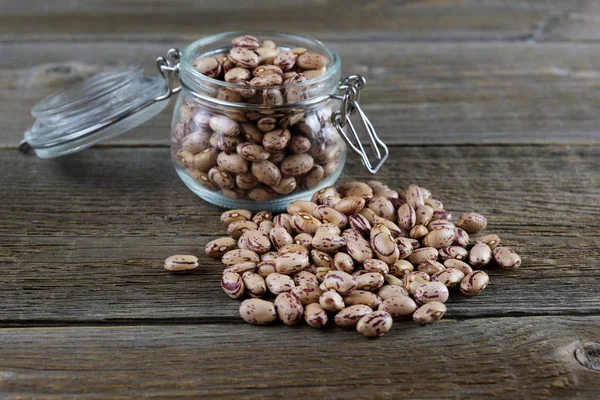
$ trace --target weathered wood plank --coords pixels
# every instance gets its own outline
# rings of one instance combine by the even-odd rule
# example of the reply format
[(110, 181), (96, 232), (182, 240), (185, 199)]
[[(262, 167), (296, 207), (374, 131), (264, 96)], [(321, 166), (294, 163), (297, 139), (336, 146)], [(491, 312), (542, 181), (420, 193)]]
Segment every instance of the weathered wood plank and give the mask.
[[(166, 256), (179, 253), (202, 254), (205, 243), (225, 231), (218, 221), (220, 210), (204, 203), (185, 188), (171, 168), (168, 149), (94, 149), (62, 159), (46, 161), (7, 150), (1, 151), (0, 214), (0, 323), (9, 324), (17, 322), (141, 320), (161, 318), (199, 320), (236, 317), (238, 303), (227, 298), (219, 287), (220, 267), (217, 262), (201, 257), (203, 269), (189, 276), (173, 276), (163, 273), (161, 265)], [(491, 269), (492, 283), (484, 295), (474, 298), (455, 298), (450, 304), (450, 316), (460, 318), (505, 314), (587, 314), (600, 312), (600, 295), (596, 289), (600, 270), (597, 261), (600, 256), (600, 175), (600, 146), (468, 146), (464, 147), (394, 147), (388, 163), (378, 178), (398, 188), (415, 182), (432, 190), (456, 216), (462, 211), (477, 210), (489, 217), (489, 232), (499, 233), (507, 244), (515, 247), (523, 258), (524, 267), (515, 273)], [(359, 179), (372, 179), (358, 163), (349, 163), (343, 176)]]
[(319, 331), (306, 327), (256, 327), (245, 325), (198, 325), (111, 327), (86, 327), (27, 329), (3, 329), (0, 338), (0, 392), (5, 399), (30, 398), (44, 399), (74, 397), (82, 399), (119, 398), (259, 398), (263, 399), (320, 398), (340, 399), (357, 398), (384, 399), (413, 398), (460, 399), (500, 398), (531, 399), (559, 398), (596, 399), (600, 390), (599, 372), (584, 368), (574, 357), (575, 349), (600, 338), (600, 317), (538, 317), (534, 318), (499, 318), (464, 321), (443, 320), (430, 326), (418, 326), (411, 322), (398, 322), (387, 336), (374, 340), (367, 340), (353, 331), (332, 327)]
[[(562, 2), (505, 0), (474, 0), (396, 1), (388, 0), (375, 2), (330, 0), (276, 1), (189, 1), (176, 2), (155, 0), (146, 2), (141, 0), (112, 2), (92, 0), (74, 2), (66, 0), (49, 2), (38, 0), (31, 2), (0, 2), (0, 39), (17, 41), (28, 40), (116, 39), (135, 40), (152, 38), (165, 40), (178, 36), (184, 36), (191, 40), (198, 35), (233, 30), (251, 30), (264, 29), (299, 32), (334, 39), (372, 40), (380, 39), (416, 41), (429, 40), (441, 41), (454, 40), (542, 40), (553, 37), (554, 30), (559, 30), (558, 39), (597, 39), (599, 30), (597, 24), (587, 23), (584, 30), (573, 26), (571, 15), (584, 16), (593, 21), (599, 14), (597, 3), (592, 0)], [(568, 29), (560, 29), (564, 22)]]
[[(390, 144), (433, 144), (595, 142), (600, 141), (600, 117), (596, 111), (600, 106), (600, 44), (557, 44), (455, 43), (427, 44), (380, 42), (376, 45), (362, 46), (347, 42), (330, 43), (342, 55), (345, 73), (361, 73), (369, 80), (361, 101), (381, 136)], [(51, 45), (28, 43), (0, 44), (0, 105), (0, 147), (15, 147), (25, 130), (33, 121), (28, 111), (41, 99), (62, 87), (108, 65), (142, 63), (150, 75), (155, 73), (154, 59), (172, 45), (183, 46), (185, 42), (173, 43), (153, 42), (131, 43), (67, 43)], [(168, 108), (158, 118), (110, 142), (123, 145), (168, 145), (172, 106)]]

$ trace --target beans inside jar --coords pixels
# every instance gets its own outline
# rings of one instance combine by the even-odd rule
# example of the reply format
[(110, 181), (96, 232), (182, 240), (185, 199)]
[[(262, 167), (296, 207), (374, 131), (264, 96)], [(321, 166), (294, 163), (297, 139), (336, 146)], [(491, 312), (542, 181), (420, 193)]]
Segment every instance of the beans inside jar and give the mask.
[(316, 105), (300, 105), (303, 101), (328, 94), (337, 87), (339, 76), (330, 80), (335, 84), (328, 92), (320, 93), (327, 84), (318, 79), (328, 72), (332, 62), (327, 54), (305, 48), (280, 45), (271, 40), (258, 38), (251, 35), (242, 35), (232, 39), (229, 48), (210, 49), (198, 55), (191, 65), (193, 71), (213, 81), (205, 84), (215, 89), (210, 97), (222, 102), (218, 107), (207, 100), (186, 94), (185, 89), (180, 96), (178, 117), (173, 126), (172, 139), (173, 159), (185, 183), (207, 201), (218, 203), (213, 196), (201, 194), (206, 190), (217, 193), (233, 200), (249, 200), (258, 204), (300, 192), (321, 187), (336, 180), (345, 161), (346, 145), (331, 121), (331, 114), (339, 109), (339, 101), (326, 100)]

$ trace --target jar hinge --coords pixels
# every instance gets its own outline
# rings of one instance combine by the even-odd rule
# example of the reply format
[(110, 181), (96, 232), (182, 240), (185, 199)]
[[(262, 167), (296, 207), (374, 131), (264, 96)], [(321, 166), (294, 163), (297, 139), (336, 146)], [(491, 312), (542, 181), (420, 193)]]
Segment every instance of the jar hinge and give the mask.
[(164, 94), (154, 99), (154, 101), (160, 101), (168, 98), (173, 94), (179, 92), (181, 89), (181, 85), (175, 86), (179, 79), (180, 60), (181, 52), (176, 48), (170, 48), (166, 57), (159, 56), (155, 62), (160, 73), (167, 82), (167, 92)]
[[(381, 167), (389, 155), (389, 151), (386, 145), (378, 136), (373, 126), (368, 118), (361, 108), (359, 104), (360, 93), (366, 83), (366, 79), (359, 75), (350, 75), (342, 80), (338, 89), (344, 93), (333, 97), (342, 101), (340, 111), (334, 112), (331, 116), (331, 121), (336, 128), (339, 134), (343, 137), (354, 152), (361, 156), (364, 166), (372, 173), (376, 173)], [(350, 116), (355, 110), (360, 117), (367, 133), (374, 153), (376, 157), (376, 164), (373, 166), (356, 130), (351, 120)], [(343, 129), (348, 126), (353, 138), (351, 138)]]

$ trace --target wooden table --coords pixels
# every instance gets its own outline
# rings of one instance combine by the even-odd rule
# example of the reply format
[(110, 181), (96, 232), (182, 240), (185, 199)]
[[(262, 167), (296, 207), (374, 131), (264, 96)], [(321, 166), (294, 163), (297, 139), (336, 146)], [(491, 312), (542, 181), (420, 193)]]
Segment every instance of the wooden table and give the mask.
[[(600, 28), (600, 5), (597, 1), (489, 0), (376, 1), (183, 1), (176, 3), (155, 0), (117, 1), (0, 2), (0, 398), (246, 398), (559, 398), (600, 399)], [(177, 178), (168, 154), (171, 107), (149, 123), (100, 146), (69, 157), (45, 161), (15, 150), (24, 130), (31, 124), (30, 107), (47, 95), (108, 65), (139, 63), (154, 74), (154, 59), (173, 46), (182, 47), (202, 35), (228, 30), (257, 28), (298, 32), (317, 37), (341, 54), (345, 73), (361, 73), (369, 80), (361, 102), (391, 149), (391, 157), (378, 178), (398, 188), (414, 182), (428, 188), (456, 214), (472, 209), (488, 215), (490, 233), (497, 233), (523, 256), (523, 267), (514, 273), (490, 268), (491, 285), (480, 297), (452, 297), (446, 318), (428, 326), (397, 322), (389, 336), (369, 341), (350, 329), (272, 326), (265, 328), (245, 325), (237, 314), (239, 303), (226, 297), (219, 287), (221, 266), (203, 256), (200, 271), (188, 276), (170, 276), (161, 269), (165, 256), (178, 253), (202, 254), (205, 243), (224, 231), (217, 218), (221, 211), (196, 198)], [(342, 178), (370, 179), (354, 155)]]

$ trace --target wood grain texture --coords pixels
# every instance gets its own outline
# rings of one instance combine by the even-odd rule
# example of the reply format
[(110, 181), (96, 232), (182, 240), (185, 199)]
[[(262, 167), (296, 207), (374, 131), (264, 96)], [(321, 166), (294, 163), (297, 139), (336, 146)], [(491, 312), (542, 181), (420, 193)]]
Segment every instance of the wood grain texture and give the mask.
[(38, 329), (2, 329), (0, 337), (0, 391), (5, 399), (35, 398), (40, 399), (75, 397), (79, 399), (128, 398), (246, 398), (279, 399), (284, 398), (377, 399), (421, 398), (454, 399), (506, 398), (517, 399), (595, 399), (600, 389), (598, 372), (586, 369), (573, 358), (575, 349), (600, 337), (600, 317), (532, 317), (526, 318), (496, 318), (461, 321), (446, 320), (427, 326), (419, 326), (411, 322), (398, 322), (387, 336), (368, 341), (354, 331), (334, 327), (318, 330), (307, 327), (226, 325), (44, 328)]
[[(171, 165), (168, 149), (90, 149), (74, 156), (48, 161), (6, 150), (0, 152), (0, 170), (5, 171), (0, 188), (0, 260), (2, 289), (0, 293), (0, 323), (6, 325), (22, 323), (42, 324), (52, 320), (100, 322), (166, 319), (197, 321), (225, 318), (237, 321), (237, 303), (224, 295), (219, 286), (221, 265), (202, 255), (200, 271), (189, 276), (170, 276), (162, 270), (163, 259), (172, 254), (202, 254), (204, 245), (218, 234), (226, 233), (218, 220), (221, 210), (207, 205), (186, 189), (177, 177)], [(519, 271), (509, 272), (491, 268), (492, 283), (482, 296), (471, 298), (456, 296), (451, 300), (449, 315), (456, 318), (480, 317), (491, 315), (591, 314), (600, 312), (600, 294), (595, 290), (600, 271), (597, 261), (600, 256), (600, 147), (596, 146), (482, 146), (446, 147), (393, 147), (390, 159), (378, 178), (398, 188), (414, 182), (431, 189), (457, 217), (461, 212), (475, 210), (485, 214), (490, 222), (487, 231), (500, 234), (506, 244), (514, 247), (523, 257), (523, 266)], [(357, 161), (346, 166), (344, 178), (372, 179)]]
[(0, 2), (0, 39), (13, 41), (34, 40), (103, 40), (107, 39), (144, 40), (151, 39), (167, 40), (184, 35), (189, 41), (195, 39), (198, 35), (233, 30), (247, 30), (266, 29), (304, 33), (329, 39), (367, 41), (380, 40), (429, 41), (563, 40), (596, 40), (600, 31), (596, 22), (600, 14), (598, 3), (593, 0), (564, 1), (472, 0), (399, 1), (387, 0), (372, 2), (359, 0), (245, 1), (223, 0), (218, 2), (203, 0), (168, 1), (154, 0), (113, 1), (91, 0), (78, 1), (60, 0), (49, 1), (36, 0), (25, 2)]
[[(564, 143), (598, 143), (600, 139), (600, 117), (596, 110), (600, 109), (600, 44), (549, 43), (545, 44), (515, 43), (409, 43), (381, 42), (376, 45), (360, 46), (351, 42), (327, 42), (342, 56), (345, 74), (357, 73), (365, 76), (368, 82), (361, 101), (382, 138), (389, 144)], [(154, 60), (172, 45), (183, 47), (186, 41), (166, 43), (145, 41), (140, 43), (122, 42), (41, 44), (37, 43), (0, 43), (0, 102), (0, 147), (16, 147), (24, 132), (34, 121), (28, 111), (40, 100), (63, 87), (110, 65), (143, 63), (147, 74), (155, 74)], [(172, 110), (171, 106), (150, 122), (109, 142), (118, 145), (168, 145)], [(22, 67), (15, 70), (16, 59)]]

